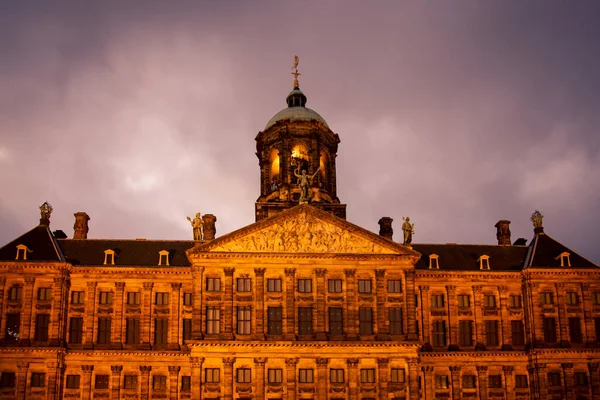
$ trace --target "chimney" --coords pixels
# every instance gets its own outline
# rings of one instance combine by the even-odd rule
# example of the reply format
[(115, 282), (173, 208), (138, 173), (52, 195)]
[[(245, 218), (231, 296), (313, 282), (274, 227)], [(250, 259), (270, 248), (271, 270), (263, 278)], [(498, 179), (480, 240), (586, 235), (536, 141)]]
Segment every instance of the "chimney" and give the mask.
[(216, 225), (217, 217), (211, 214), (205, 214), (202, 216), (203, 224), (203, 237), (205, 241), (211, 240), (215, 239), (216, 231)]
[(73, 239), (87, 239), (87, 235), (89, 230), (88, 222), (90, 218), (87, 213), (83, 212), (78, 212), (73, 215), (75, 216), (74, 233)]
[(392, 225), (393, 219), (389, 217), (383, 217), (377, 222), (379, 223), (380, 227), (379, 235), (391, 240), (393, 240), (393, 230)]
[(497, 235), (498, 245), (511, 245), (511, 233), (509, 227), (511, 221), (505, 220), (500, 220), (494, 225), (497, 229)]

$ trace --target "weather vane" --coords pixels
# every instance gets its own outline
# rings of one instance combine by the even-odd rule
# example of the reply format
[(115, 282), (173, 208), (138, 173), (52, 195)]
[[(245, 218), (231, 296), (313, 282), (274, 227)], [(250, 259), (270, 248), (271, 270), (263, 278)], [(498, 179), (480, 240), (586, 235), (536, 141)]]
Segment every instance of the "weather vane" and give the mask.
[(297, 68), (299, 63), (299, 58), (296, 54), (294, 58), (294, 63), (292, 69), (295, 71), (291, 73), (294, 77), (294, 88), (299, 88), (298, 76), (303, 74), (299, 73)]

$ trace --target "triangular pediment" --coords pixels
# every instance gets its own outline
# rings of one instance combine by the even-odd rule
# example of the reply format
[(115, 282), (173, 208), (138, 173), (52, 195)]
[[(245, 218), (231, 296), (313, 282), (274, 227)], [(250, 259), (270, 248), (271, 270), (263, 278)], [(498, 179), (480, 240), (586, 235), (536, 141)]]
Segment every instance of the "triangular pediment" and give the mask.
[(199, 251), (215, 252), (314, 253), (365, 254), (392, 254), (418, 255), (413, 250), (389, 240), (309, 205), (300, 205), (281, 213), (226, 235), (195, 248)]

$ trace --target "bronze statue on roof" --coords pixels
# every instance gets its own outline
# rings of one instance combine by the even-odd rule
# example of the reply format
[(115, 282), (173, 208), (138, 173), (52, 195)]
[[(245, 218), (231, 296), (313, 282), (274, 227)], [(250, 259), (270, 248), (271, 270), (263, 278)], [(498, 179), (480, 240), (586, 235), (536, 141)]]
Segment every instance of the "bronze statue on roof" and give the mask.
[(410, 217), (405, 217), (407, 218), (402, 218), (404, 222), (402, 225), (402, 229), (404, 234), (404, 239), (403, 244), (409, 246), (412, 242), (412, 237), (414, 233), (414, 223), (410, 224)]
[(190, 221), (190, 222), (193, 229), (193, 237), (195, 241), (201, 241), (202, 239), (202, 234), (203, 222), (201, 218), (201, 213), (198, 212), (193, 220), (188, 215), (187, 220)]

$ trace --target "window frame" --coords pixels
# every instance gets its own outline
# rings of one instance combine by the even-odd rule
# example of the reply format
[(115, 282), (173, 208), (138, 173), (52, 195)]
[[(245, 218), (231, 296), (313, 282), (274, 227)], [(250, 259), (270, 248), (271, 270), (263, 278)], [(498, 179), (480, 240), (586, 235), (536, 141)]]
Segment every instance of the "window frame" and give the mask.
[(205, 368), (204, 379), (204, 383), (220, 383), (220, 368)]
[(343, 291), (343, 280), (341, 279), (328, 279), (328, 293), (342, 293)]
[(298, 280), (298, 292), (301, 293), (312, 293), (312, 279), (310, 278), (301, 278), (299, 279)]
[(301, 383), (314, 383), (314, 370), (311, 368), (300, 368), (299, 371), (298, 382)]
[(154, 318), (154, 345), (168, 345), (169, 322), (169, 318)]
[(373, 368), (362, 368), (360, 371), (360, 382), (362, 383), (371, 384), (376, 383), (376, 378), (375, 369)]
[(357, 283), (358, 289), (358, 293), (363, 294), (371, 294), (372, 292), (372, 280), (370, 279), (359, 279)]
[(98, 304), (101, 305), (112, 305), (112, 291), (100, 291), (98, 295)]
[(167, 376), (165, 375), (153, 375), (152, 378), (152, 390), (161, 390), (159, 391), (167, 390)]
[(467, 294), (460, 294), (456, 297), (458, 297), (458, 307), (461, 308), (469, 308), (471, 307), (470, 296)]
[(503, 387), (503, 382), (502, 375), (500, 374), (494, 374), (492, 375), (488, 375), (488, 388), (493, 389), (499, 389)]
[(109, 389), (109, 381), (110, 379), (109, 375), (101, 374), (96, 374), (94, 378), (94, 389)]
[(406, 379), (406, 372), (404, 368), (391, 368), (390, 379), (391, 383), (405, 383)]
[(359, 307), (359, 335), (372, 335), (374, 330), (373, 329), (373, 307)]
[(237, 278), (236, 279), (236, 292), (247, 293), (252, 291), (252, 279), (247, 277), (239, 277)]
[(432, 322), (432, 328), (431, 332), (432, 338), (432, 345), (437, 347), (446, 346), (447, 342), (447, 329), (445, 320), (436, 320)]
[(71, 305), (83, 305), (85, 302), (85, 292), (83, 291), (71, 291), (71, 295), (70, 302)]
[(30, 387), (45, 387), (46, 381), (46, 375), (45, 373), (37, 372), (33, 372), (32, 374), (31, 372), (30, 383)]
[(169, 301), (170, 293), (166, 292), (155, 292), (154, 306), (167, 306), (169, 305)]
[(242, 335), (247, 335), (251, 334), (252, 322), (252, 306), (237, 306), (236, 313), (236, 330), (237, 334)]
[(431, 297), (431, 307), (434, 308), (443, 308), (445, 305), (445, 299), (443, 294), (432, 294)]
[(221, 290), (221, 279), (217, 277), (208, 277), (206, 278), (206, 282), (205, 291), (208, 292), (220, 292)]
[(388, 293), (392, 293), (397, 294), (403, 293), (402, 283), (402, 279), (390, 279), (386, 282), (388, 282)]
[(274, 307), (267, 307), (267, 333), (270, 335), (282, 335), (283, 319), (283, 308), (280, 306), (276, 306)]
[(37, 296), (37, 300), (40, 301), (50, 301), (52, 298), (52, 288), (50, 287), (39, 287), (38, 289)]
[(139, 292), (135, 292), (131, 291), (133, 292), (127, 292), (127, 296), (126, 303), (128, 305), (140, 305), (141, 301), (141, 293)]
[(282, 292), (282, 282), (281, 278), (267, 278), (267, 292), (273, 293), (277, 293)]
[(499, 322), (496, 320), (485, 320), (484, 325), (486, 340), (486, 346), (496, 347), (500, 345), (499, 340)]
[[(69, 317), (69, 333), (68, 344), (83, 344), (83, 329), (84, 317)], [(79, 321), (78, 322), (74, 324), (75, 321)]]
[(205, 330), (207, 334), (220, 334), (220, 320), (221, 310), (219, 306), (206, 306), (206, 313)]
[(333, 384), (341, 384), (345, 383), (345, 373), (344, 369), (334, 368), (330, 368), (330, 383)]
[(463, 346), (468, 347), (473, 346), (473, 328), (474, 320), (459, 320), (459, 346)]
[(138, 376), (136, 375), (125, 375), (123, 385), (124, 385), (124, 389), (129, 390), (136, 390), (138, 387)]
[(434, 380), (434, 385), (436, 389), (442, 389), (444, 390), (449, 389), (450, 384), (449, 383), (449, 379), (448, 375), (435, 375)]
[(252, 383), (252, 372), (251, 368), (237, 368), (236, 371), (236, 382), (244, 384)]
[(403, 312), (403, 307), (389, 307), (388, 310), (389, 334), (392, 335), (404, 335)]
[(267, 372), (267, 380), (268, 384), (273, 385), (281, 385), (283, 382), (283, 370), (280, 368), (269, 368)]
[(72, 374), (70, 374), (65, 376), (65, 388), (70, 389), (79, 389), (80, 387), (80, 375)]

